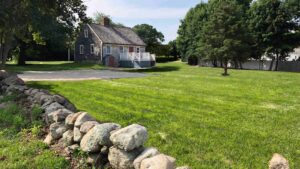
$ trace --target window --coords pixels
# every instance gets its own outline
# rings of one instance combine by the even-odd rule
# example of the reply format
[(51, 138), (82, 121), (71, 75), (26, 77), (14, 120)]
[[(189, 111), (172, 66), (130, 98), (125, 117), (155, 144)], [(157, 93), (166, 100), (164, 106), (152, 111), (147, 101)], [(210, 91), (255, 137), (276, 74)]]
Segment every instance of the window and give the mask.
[(80, 45), (80, 54), (84, 54), (84, 45)]
[(111, 46), (106, 46), (106, 54), (111, 54)]
[(122, 53), (124, 53), (124, 47), (122, 46), (119, 47), (119, 52)]
[(85, 38), (88, 38), (88, 29), (86, 29), (85, 28), (84, 33)]
[(138, 53), (140, 53), (140, 48), (138, 46), (136, 49), (137, 54)]
[(91, 54), (94, 54), (95, 52), (94, 48), (94, 44), (91, 44), (90, 46), (90, 50)]

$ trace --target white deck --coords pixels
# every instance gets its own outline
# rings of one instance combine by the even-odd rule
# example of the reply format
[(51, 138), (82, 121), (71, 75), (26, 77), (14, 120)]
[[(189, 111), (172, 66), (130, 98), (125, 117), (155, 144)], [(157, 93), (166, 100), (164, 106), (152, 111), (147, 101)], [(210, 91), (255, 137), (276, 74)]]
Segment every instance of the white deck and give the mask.
[(151, 54), (147, 52), (140, 53), (132, 52), (130, 53), (120, 53), (120, 61), (156, 61), (156, 57), (155, 54)]

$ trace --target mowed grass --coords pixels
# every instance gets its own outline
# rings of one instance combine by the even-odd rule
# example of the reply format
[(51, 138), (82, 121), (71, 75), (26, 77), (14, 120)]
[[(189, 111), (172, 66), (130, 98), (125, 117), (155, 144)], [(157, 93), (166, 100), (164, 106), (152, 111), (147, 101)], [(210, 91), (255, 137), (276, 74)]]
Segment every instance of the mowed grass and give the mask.
[(35, 61), (27, 61), (25, 66), (19, 66), (14, 63), (8, 63), (5, 67), (5, 69), (11, 71), (15, 72), (32, 71), (50, 71), (69, 70), (74, 70), (93, 69), (102, 69), (105, 67), (98, 64), (86, 63), (79, 63), (64, 61), (49, 61), (45, 62)]
[(158, 64), (157, 68), (148, 70), (139, 70), (152, 75), (144, 78), (135, 78), (112, 80), (106, 80), (71, 82), (32, 82), (31, 86), (48, 89), (54, 93), (58, 93), (68, 97), (81, 110), (86, 111), (102, 122), (116, 122), (125, 126), (135, 122), (145, 126), (149, 129), (149, 139), (146, 146), (154, 146), (159, 148), (161, 152), (176, 157), (178, 165), (188, 165), (195, 169), (226, 168), (237, 168), (264, 169), (268, 167), (268, 162), (274, 153), (279, 153), (283, 155), (289, 160), (290, 168), (300, 168), (300, 73), (295, 73), (237, 70), (230, 70), (231, 75), (227, 77), (220, 76), (223, 69), (196, 67), (192, 67), (180, 62)]
[[(29, 119), (35, 119), (36, 117), (32, 116), (31, 117), (26, 116), (21, 108), (14, 103), (10, 103), (6, 108), (0, 108), (0, 168), (3, 169), (56, 169), (69, 168), (69, 164), (64, 157), (59, 157), (44, 144), (38, 137), (40, 130), (41, 122), (37, 121), (33, 122), (29, 122)], [(0, 99), (0, 104), (15, 99), (12, 97), (5, 97), (4, 99)], [(36, 109), (31, 112), (32, 115), (37, 115), (42, 112)]]

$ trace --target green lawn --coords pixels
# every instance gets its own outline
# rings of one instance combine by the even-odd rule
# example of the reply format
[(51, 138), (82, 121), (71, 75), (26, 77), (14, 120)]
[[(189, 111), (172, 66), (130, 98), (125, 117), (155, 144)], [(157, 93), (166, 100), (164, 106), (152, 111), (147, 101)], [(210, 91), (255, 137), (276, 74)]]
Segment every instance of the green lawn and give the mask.
[[(36, 119), (32, 117), (30, 118), (15, 104), (11, 104), (11, 105), (4, 109), (0, 109), (0, 168), (3, 169), (60, 169), (69, 167), (69, 163), (62, 157), (57, 156), (54, 152), (49, 149), (38, 137), (40, 130), (40, 125), (38, 121), (32, 122), (28, 122), (31, 118)], [(8, 101), (14, 98), (6, 98), (0, 101), (0, 103)], [(36, 110), (31, 113), (36, 115), (42, 111), (34, 109)]]
[(32, 61), (28, 61), (25, 66), (17, 66), (16, 64), (12, 63), (8, 63), (5, 68), (7, 70), (16, 72), (29, 71), (49, 71), (68, 70), (73, 70), (92, 69), (103, 69), (104, 67), (98, 64), (84, 63), (79, 63), (63, 61), (50, 61), (46, 62)]
[(55, 93), (59, 93), (66, 96), (80, 109), (88, 112), (96, 118), (104, 122), (109, 121), (118, 122), (124, 126), (133, 123), (138, 123), (145, 126), (149, 129), (150, 138), (146, 145), (158, 147), (164, 153), (176, 157), (179, 165), (189, 165), (194, 169), (225, 168), (241, 168), (266, 169), (273, 152), (281, 153), (290, 161), (290, 168), (300, 168), (300, 74), (294, 73), (238, 70), (230, 70), (231, 75), (227, 77), (221, 76), (222, 70), (214, 68), (207, 68), (191, 67), (179, 62), (159, 64), (156, 69), (140, 71), (154, 75), (144, 78), (137, 78), (110, 80), (103, 80), (72, 82), (39, 82), (31, 83), (31, 86), (48, 89)]

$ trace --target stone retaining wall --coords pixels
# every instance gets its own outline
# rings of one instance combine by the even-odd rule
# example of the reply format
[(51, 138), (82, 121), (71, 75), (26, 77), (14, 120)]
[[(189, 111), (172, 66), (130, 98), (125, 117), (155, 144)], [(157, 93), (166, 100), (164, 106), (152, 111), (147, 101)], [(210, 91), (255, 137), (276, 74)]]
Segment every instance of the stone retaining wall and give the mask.
[[(122, 126), (116, 123), (102, 123), (93, 118), (86, 112), (77, 112), (75, 106), (62, 96), (58, 95), (51, 95), (48, 91), (39, 89), (28, 88), (23, 81), (15, 75), (9, 74), (4, 71), (0, 71), (0, 82), (1, 86), (0, 91), (2, 95), (10, 95), (14, 94), (21, 95), (29, 101), (31, 107), (40, 106), (43, 111), (43, 120), (48, 133), (43, 142), (51, 146), (62, 146), (66, 154), (71, 154), (78, 149), (88, 154), (86, 162), (91, 166), (98, 168), (129, 169), (176, 169), (175, 159), (175, 158), (160, 153), (158, 149), (151, 147), (147, 148), (143, 146), (148, 138), (148, 133), (146, 128), (138, 124), (134, 124), (122, 127)], [(190, 167), (179, 167), (177, 169), (186, 169)]]

